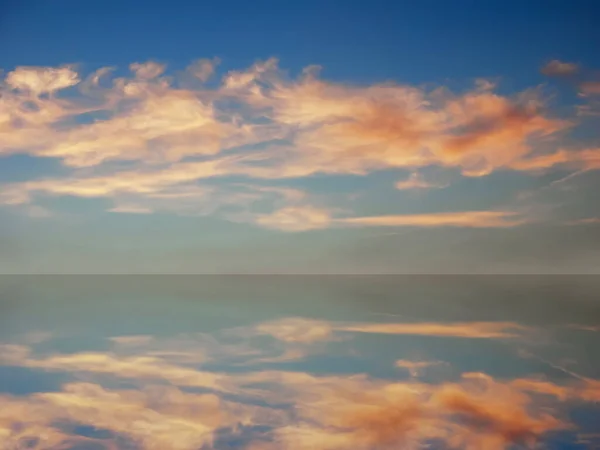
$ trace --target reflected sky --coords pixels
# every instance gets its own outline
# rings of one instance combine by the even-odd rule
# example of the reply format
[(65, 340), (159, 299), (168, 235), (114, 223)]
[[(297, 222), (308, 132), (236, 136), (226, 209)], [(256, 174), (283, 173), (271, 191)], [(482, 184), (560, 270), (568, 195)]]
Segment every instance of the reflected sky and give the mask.
[(421, 276), (1, 276), (0, 285), (0, 449), (247, 449), (251, 450), (348, 449), (587, 449), (600, 448), (600, 362), (597, 356), (600, 327), (600, 277)]

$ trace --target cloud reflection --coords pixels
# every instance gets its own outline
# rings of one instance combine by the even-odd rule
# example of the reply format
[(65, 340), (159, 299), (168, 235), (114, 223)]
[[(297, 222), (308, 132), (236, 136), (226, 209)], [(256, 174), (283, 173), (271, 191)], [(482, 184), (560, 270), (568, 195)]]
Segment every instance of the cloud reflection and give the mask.
[[(345, 324), (290, 317), (249, 327), (221, 330), (212, 335), (198, 334), (161, 338), (146, 335), (110, 337), (111, 349), (103, 352), (49, 353), (36, 350), (35, 342), (0, 346), (0, 363), (34, 370), (63, 372), (74, 378), (55, 391), (39, 392), (24, 396), (1, 395), (0, 424), (1, 449), (26, 448), (46, 449), (75, 448), (85, 443), (107, 449), (217, 449), (226, 437), (241, 443), (234, 448), (261, 449), (417, 449), (430, 444), (445, 448), (501, 450), (518, 444), (532, 449), (552, 432), (574, 429), (566, 414), (569, 405), (600, 401), (600, 381), (582, 377), (560, 384), (542, 377), (499, 379), (483, 373), (463, 373), (454, 378), (424, 382), (419, 371), (448, 362), (400, 360), (388, 362), (390, 366), (406, 369), (413, 375), (408, 379), (385, 379), (366, 374), (324, 374), (264, 367), (259, 364), (292, 361), (294, 354), (303, 359), (322, 351), (328, 343), (353, 346), (353, 336), (336, 337), (339, 332), (359, 337), (364, 333), (414, 334), (440, 339), (452, 336), (464, 339), (500, 339), (518, 336), (513, 332), (528, 329), (515, 323), (480, 323)], [(252, 365), (236, 370), (241, 361)]]

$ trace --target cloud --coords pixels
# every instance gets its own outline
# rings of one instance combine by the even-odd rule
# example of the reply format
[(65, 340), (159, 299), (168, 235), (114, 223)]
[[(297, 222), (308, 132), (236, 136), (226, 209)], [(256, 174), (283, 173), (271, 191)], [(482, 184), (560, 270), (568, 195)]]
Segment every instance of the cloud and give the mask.
[(19, 67), (6, 75), (5, 82), (11, 88), (31, 93), (35, 96), (46, 93), (52, 93), (78, 84), (80, 80), (78, 73), (68, 66), (58, 67), (60, 68), (42, 67)]
[[(107, 352), (87, 352), (39, 356), (30, 347), (15, 344), (0, 346), (0, 357), (3, 363), (40, 370), (60, 370), (72, 375), (86, 373), (86, 382), (70, 382), (51, 392), (39, 392), (20, 396), (0, 395), (0, 437), (5, 445), (18, 446), (34, 438), (44, 437), (37, 448), (67, 447), (83, 443), (100, 445), (114, 449), (129, 445), (148, 450), (202, 448), (221, 448), (218, 439), (227, 435), (245, 448), (297, 450), (312, 448), (317, 450), (391, 448), (418, 449), (433, 441), (445, 448), (504, 450), (517, 446), (532, 447), (542, 444), (551, 432), (573, 427), (561, 418), (564, 403), (571, 401), (594, 402), (599, 398), (600, 382), (584, 378), (561, 386), (541, 378), (496, 379), (484, 373), (464, 373), (457, 380), (423, 384), (413, 379), (401, 382), (362, 375), (319, 375), (303, 372), (272, 370), (213, 372), (169, 359), (168, 349), (185, 352), (192, 347), (199, 353), (211, 353), (212, 339), (184, 335), (169, 339), (145, 336), (117, 336), (110, 340), (122, 351), (134, 352), (128, 356)], [(284, 343), (308, 345), (331, 340), (335, 331), (375, 332), (475, 338), (497, 338), (512, 337), (527, 329), (509, 322), (378, 324), (349, 325), (299, 318), (286, 318), (253, 326), (252, 333), (270, 335)], [(138, 389), (101, 385), (108, 374), (140, 385)], [(438, 362), (399, 360), (397, 367), (418, 370)], [(76, 427), (83, 425), (104, 431), (103, 438), (78, 436)], [(244, 428), (261, 428), (260, 434), (244, 434)], [(147, 357), (149, 351), (163, 349), (163, 356)], [(230, 335), (217, 333), (213, 338), (222, 339)]]
[(520, 390), (554, 396), (563, 401), (570, 397), (572, 392), (568, 387), (558, 385), (549, 381), (541, 379), (518, 379), (511, 382), (511, 385)]
[(202, 82), (208, 81), (214, 74), (217, 66), (221, 61), (217, 58), (211, 59), (201, 59), (196, 61), (187, 67), (186, 71)]
[(465, 338), (485, 339), (504, 338), (511, 338), (519, 336), (522, 332), (527, 330), (527, 328), (518, 324), (510, 322), (475, 322), (453, 323), (431, 323), (422, 322), (418, 323), (359, 323), (336, 327), (337, 330), (362, 333), (385, 334), (414, 335)]
[(450, 385), (443, 386), (439, 391), (434, 394), (434, 402), (457, 417), (472, 428), (468, 428), (463, 432), (459, 429), (449, 438), (450, 443), (468, 449), (484, 449), (488, 450), (508, 448), (512, 445), (519, 444), (530, 447), (536, 444), (541, 436), (549, 431), (563, 428), (567, 426), (559, 420), (546, 413), (541, 413), (537, 416), (530, 415), (527, 411), (530, 401), (527, 396), (517, 391), (512, 391), (499, 383), (491, 382), (484, 389), (478, 386), (469, 390), (462, 386)]
[[(320, 341), (328, 341), (336, 339), (333, 332), (343, 332), (383, 334), (412, 335), (484, 339), (507, 338), (512, 338), (520, 336), (527, 331), (531, 331), (528, 327), (512, 322), (394, 322), (390, 323), (370, 322), (360, 322), (348, 323), (299, 318), (286, 318), (258, 325), (254, 330), (260, 334), (267, 334), (285, 342), (302, 343), (310, 343)], [(401, 364), (411, 364), (415, 362), (401, 360)]]
[(583, 95), (587, 96), (596, 95), (600, 95), (600, 81), (586, 81), (588, 82), (583, 82), (580, 86), (580, 90)]
[[(116, 78), (109, 88), (99, 88), (100, 76), (109, 72), (108, 68), (101, 69), (87, 81), (81, 97), (33, 99), (25, 93), (5, 92), (0, 111), (0, 118), (5, 117), (4, 125), (11, 133), (2, 147), (4, 152), (33, 154), (39, 156), (60, 158), (63, 164), (74, 167), (94, 167), (109, 161), (136, 161), (151, 165), (167, 161), (178, 161), (187, 156), (215, 154), (235, 143), (256, 140), (252, 125), (235, 126), (231, 118), (223, 120), (217, 118), (210, 96), (194, 90), (179, 89), (171, 85), (170, 78), (162, 76), (166, 66), (153, 62), (131, 64), (132, 78)], [(70, 69), (38, 68), (19, 68), (7, 75), (6, 82), (9, 86), (26, 87), (37, 94), (55, 90), (75, 84), (79, 81), (78, 74)], [(82, 124), (78, 119), (87, 113), (95, 120), (84, 120)]]
[[(412, 86), (389, 84), (355, 87), (318, 80), (315, 69), (307, 68), (297, 81), (284, 76), (275, 59), (256, 64), (245, 71), (233, 71), (225, 76), (221, 85), (211, 89), (178, 87), (171, 78), (164, 76), (165, 66), (155, 62), (131, 63), (132, 78), (115, 78), (109, 88), (99, 88), (100, 76), (108, 73), (110, 68), (102, 68), (89, 78), (81, 98), (38, 100), (33, 112), (28, 106), (32, 98), (8, 91), (0, 116), (6, 116), (6, 126), (13, 131), (9, 148), (13, 152), (60, 158), (64, 164), (75, 167), (94, 167), (112, 160), (137, 161), (145, 165), (178, 162), (189, 156), (214, 155), (231, 148), (283, 139), (283, 145), (266, 153), (264, 170), (271, 171), (269, 177), (305, 176), (316, 173), (366, 173), (385, 167), (417, 167), (434, 164), (460, 168), (465, 175), (478, 176), (506, 166), (532, 152), (532, 141), (568, 127), (568, 122), (546, 117), (541, 100), (532, 92), (509, 98), (494, 93), (492, 84), (482, 88), (480, 83), (470, 92), (454, 94), (442, 89), (431, 92)], [(19, 68), (7, 75), (5, 82), (13, 86), (28, 86), (36, 91), (55, 90), (77, 83), (79, 75), (70, 68)], [(217, 60), (200, 60), (188, 67), (185, 73), (205, 81), (213, 74)], [(77, 121), (81, 114), (100, 114), (94, 121)], [(248, 175), (257, 176), (260, 167), (246, 167)]]
[(323, 354), (327, 346), (321, 345), (331, 342), (343, 341), (343, 337), (334, 334), (333, 323), (323, 320), (317, 320), (298, 317), (289, 317), (261, 323), (250, 327), (244, 327), (227, 331), (225, 335), (237, 337), (245, 342), (253, 342), (254, 338), (266, 336), (272, 338), (272, 342), (261, 341), (261, 350), (252, 355), (246, 352), (247, 364), (254, 365), (259, 364), (298, 361), (317, 354)]
[(486, 90), (477, 89), (460, 96), (440, 90), (430, 93), (414, 87), (398, 85), (376, 85), (364, 88), (342, 86), (324, 82), (309, 74), (296, 83), (284, 83), (270, 71), (256, 73), (256, 80), (272, 84), (272, 89), (258, 89), (256, 82), (247, 88), (247, 94), (257, 104), (265, 107), (273, 120), (285, 124), (294, 124), (300, 127), (294, 141), (296, 148), (296, 164), (311, 167), (313, 172), (360, 174), (387, 167), (419, 167), (433, 164), (461, 168), (464, 174), (472, 176), (483, 175), (523, 157), (532, 150), (528, 142), (538, 136), (548, 136), (567, 126), (567, 122), (546, 118), (541, 111), (540, 101), (530, 94), (513, 99), (502, 97)]
[[(254, 378), (270, 385), (269, 397), (294, 406), (293, 416), (275, 406), (258, 406), (242, 401), (225, 399), (211, 393), (190, 393), (173, 386), (150, 385), (141, 390), (109, 389), (92, 382), (67, 383), (59, 391), (38, 393), (20, 397), (2, 396), (3, 409), (0, 413), (0, 430), (6, 443), (14, 444), (28, 437), (45, 437), (46, 448), (86, 440), (72, 431), (75, 425), (85, 425), (110, 432), (104, 439), (86, 438), (91, 442), (108, 446), (119, 442), (150, 450), (165, 448), (182, 449), (216, 446), (217, 434), (228, 434), (251, 448), (267, 448), (270, 441), (277, 448), (296, 450), (307, 448), (322, 449), (345, 449), (395, 448), (418, 449), (427, 441), (435, 440), (453, 448), (501, 450), (516, 444), (532, 445), (539, 442), (547, 432), (564, 428), (566, 424), (549, 416), (546, 408), (532, 403), (533, 399), (509, 385), (488, 377), (466, 376), (457, 382), (434, 385), (374, 381), (363, 378), (319, 377), (301, 373), (274, 373), (263, 372), (253, 374)], [(264, 427), (268, 432), (244, 442), (243, 425)]]
[(599, 224), (600, 222), (600, 218), (596, 217), (592, 217), (590, 218), (585, 218), (572, 221), (568, 222), (568, 224), (573, 225), (588, 225)]
[(509, 227), (520, 225), (527, 222), (524, 218), (520, 217), (518, 213), (505, 211), (466, 211), (462, 212), (434, 213), (429, 214), (397, 215), (362, 217), (354, 217), (338, 219), (338, 222), (351, 226), (369, 226), (392, 227), (410, 226), (423, 227), (456, 227), (479, 228)]
[[(103, 197), (114, 203), (108, 210), (117, 213), (165, 212), (180, 214), (217, 214), (222, 218), (285, 231), (304, 231), (335, 226), (446, 226), (494, 227), (516, 226), (525, 220), (510, 212), (472, 211), (418, 215), (339, 218), (335, 208), (309, 199), (291, 199), (265, 191), (265, 183), (315, 175), (351, 174), (359, 177), (384, 169), (408, 169), (414, 174), (395, 185), (399, 189), (422, 189), (442, 186), (422, 179), (417, 170), (430, 166), (459, 171), (463, 176), (478, 177), (505, 170), (533, 172), (560, 166), (572, 170), (594, 170), (600, 167), (597, 149), (575, 150), (557, 148), (558, 135), (573, 126), (573, 122), (553, 116), (537, 89), (509, 95), (496, 93), (496, 85), (483, 79), (461, 92), (392, 83), (357, 86), (319, 79), (318, 67), (309, 66), (294, 78), (281, 69), (276, 58), (258, 62), (246, 69), (230, 71), (212, 84), (205, 83), (214, 76), (219, 59), (200, 59), (178, 74), (170, 74), (164, 64), (153, 61), (131, 63), (128, 75), (115, 78), (111, 67), (102, 67), (85, 77), (72, 66), (50, 67), (19, 67), (8, 73), (0, 84), (0, 155), (24, 154), (57, 160), (68, 170), (65, 176), (3, 184), (0, 200), (4, 205), (33, 204), (39, 196)], [(271, 205), (257, 213), (251, 205), (264, 199)], [(233, 177), (244, 178), (244, 187), (232, 184)], [(593, 84), (583, 85), (589, 94), (595, 92)], [(231, 206), (236, 212), (220, 213)], [(566, 63), (554, 63), (563, 71)], [(61, 92), (74, 86), (66, 96)], [(219, 178), (219, 183), (205, 183)]]
[(163, 379), (180, 386), (201, 387), (215, 389), (222, 389), (221, 378), (218, 374), (200, 371), (183, 366), (172, 364), (159, 357), (149, 356), (119, 356), (108, 353), (87, 352), (67, 355), (56, 355), (41, 359), (23, 358), (21, 353), (7, 360), (12, 363), (23, 365), (27, 367), (47, 370), (62, 371), (85, 372), (101, 374), (109, 374), (123, 378), (142, 380), (158, 380)]
[(600, 87), (599, 75), (597, 71), (587, 69), (573, 63), (565, 63), (555, 60), (547, 64), (541, 71), (549, 76), (566, 78), (577, 91), (580, 98), (584, 99), (582, 104), (575, 105), (577, 115), (581, 118), (592, 118), (600, 114), (600, 105), (599, 101)]
[(395, 367), (406, 370), (414, 377), (418, 376), (420, 372), (424, 369), (444, 364), (444, 362), (438, 361), (414, 361), (401, 359), (396, 361)]
[(531, 157), (524, 159), (514, 163), (513, 167), (518, 170), (535, 171), (551, 168), (557, 166), (563, 166), (567, 168), (582, 170), (596, 170), (600, 168), (600, 148), (586, 148), (588, 149), (568, 150), (561, 149), (555, 152)]
[(310, 206), (304, 206), (302, 207), (287, 207), (277, 210), (273, 213), (259, 216), (256, 220), (257, 224), (266, 228), (270, 228), (279, 230), (292, 232), (305, 231), (328, 227), (331, 221), (331, 218), (328, 211)]
[(331, 213), (327, 210), (310, 206), (303, 206), (299, 207), (287, 207), (265, 215), (258, 216), (255, 220), (257, 224), (266, 228), (276, 229), (281, 231), (296, 232), (326, 228), (331, 226), (340, 227), (453, 227), (476, 228), (497, 228), (512, 227), (522, 225), (529, 221), (518, 213), (505, 211), (472, 211), (441, 213), (354, 217), (332, 217)]
[(425, 189), (440, 188), (446, 187), (448, 184), (441, 184), (425, 180), (420, 174), (415, 172), (416, 173), (411, 173), (407, 180), (402, 181), (398, 181), (395, 185), (396, 188), (400, 190)]
[(299, 318), (288, 318), (257, 325), (255, 329), (257, 333), (269, 335), (279, 340), (290, 343), (298, 343), (307, 344), (322, 341), (332, 340), (332, 327), (329, 322)]
[(583, 380), (582, 379), (583, 383), (576, 389), (576, 396), (583, 401), (588, 402), (600, 402), (600, 380), (589, 379), (587, 378)]
[(130, 70), (135, 74), (136, 78), (146, 80), (150, 80), (162, 75), (166, 68), (166, 65), (155, 62), (150, 61), (145, 63), (132, 63), (130, 66)]
[[(362, 393), (353, 390), (347, 393), (331, 391), (325, 394), (325, 398), (314, 405), (300, 408), (300, 414), (308, 423), (315, 422), (321, 426), (312, 429), (307, 426), (301, 427), (290, 427), (281, 431), (281, 435), (289, 442), (297, 441), (297, 447), (291, 445), (287, 448), (355, 448), (359, 449), (378, 448), (417, 448), (420, 442), (437, 434), (433, 428), (435, 420), (429, 413), (420, 396), (407, 386), (392, 386), (380, 388), (381, 390), (372, 388)], [(384, 391), (389, 395), (388, 399), (383, 398)]]
[[(579, 324), (571, 324), (567, 326), (570, 328), (582, 331), (599, 332), (600, 332), (600, 324), (599, 326), (595, 326)], [(597, 223), (600, 223), (600, 217), (597, 221)]]
[(113, 207), (107, 211), (116, 213), (137, 214), (149, 214), (153, 212), (153, 210), (149, 208), (143, 206), (137, 205), (122, 205)]
[(579, 72), (580, 68), (578, 64), (566, 62), (562, 62), (559, 60), (551, 60), (545, 65), (541, 68), (541, 73), (547, 76), (556, 77), (562, 77), (574, 75)]
[(312, 448), (319, 449), (342, 449), (350, 447), (357, 449), (384, 448), (418, 449), (428, 442), (437, 442), (448, 448), (498, 450), (510, 448), (515, 445), (532, 446), (538, 443), (547, 432), (565, 428), (569, 426), (541, 409), (532, 410), (532, 398), (507, 384), (479, 374), (466, 374), (459, 382), (430, 385), (415, 383), (372, 383), (362, 380), (339, 380), (311, 386), (303, 384), (300, 391), (302, 401), (297, 410), (300, 419), (298, 423), (281, 428), (276, 431), (278, 447), (286, 449)]
[[(177, 450), (212, 447), (216, 432), (227, 429), (235, 436), (235, 428), (244, 423), (261, 423), (268, 419), (273, 420), (271, 412), (259, 407), (228, 402), (213, 394), (194, 394), (166, 386), (152, 386), (142, 391), (107, 389), (95, 383), (71, 383), (64, 386), (61, 391), (34, 394), (26, 399), (4, 396), (0, 422), (8, 427), (0, 427), (0, 434), (4, 434), (3, 448), (11, 448), (15, 445), (25, 445), (25, 439), (40, 440), (40, 449), (56, 448), (61, 444), (65, 445), (86, 442), (102, 444), (111, 449), (122, 448), (118, 443), (146, 450), (172, 449)], [(61, 422), (65, 424), (86, 425), (98, 430), (108, 430), (112, 438), (85, 439), (60, 428)]]
[[(39, 196), (53, 197), (72, 196), (87, 198), (111, 198), (114, 205), (106, 209), (111, 213), (145, 214), (159, 212), (194, 216), (199, 215), (219, 214), (219, 218), (240, 222), (260, 223), (269, 228), (274, 228), (281, 222), (281, 226), (294, 231), (299, 231), (311, 225), (302, 222), (311, 220), (310, 212), (318, 209), (303, 206), (310, 201), (306, 192), (296, 189), (247, 183), (229, 183), (224, 185), (210, 182), (214, 177), (225, 172), (228, 164), (235, 164), (235, 158), (225, 159), (219, 161), (176, 164), (168, 170), (154, 170), (122, 172), (118, 177), (108, 176), (45, 179), (8, 185), (0, 200), (4, 197), (4, 204), (15, 206), (27, 204), (32, 197)], [(295, 214), (287, 214), (288, 209), (278, 213), (249, 213), (251, 206), (260, 201), (269, 203), (272, 208), (281, 208), (296, 205), (293, 209), (300, 212)], [(203, 178), (204, 183), (196, 182)], [(301, 221), (294, 225), (293, 220)], [(302, 213), (306, 207), (306, 213)]]
[(130, 335), (126, 336), (117, 336), (109, 338), (109, 340), (118, 345), (129, 346), (137, 346), (146, 345), (152, 342), (153, 340), (152, 336), (148, 335)]

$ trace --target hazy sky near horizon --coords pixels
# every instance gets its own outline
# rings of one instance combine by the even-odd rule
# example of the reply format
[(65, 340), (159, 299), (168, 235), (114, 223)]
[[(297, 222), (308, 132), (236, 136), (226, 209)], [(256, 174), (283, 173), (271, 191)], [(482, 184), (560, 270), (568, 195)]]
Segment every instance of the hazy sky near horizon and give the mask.
[(214, 272), (389, 272), (600, 272), (600, 57), (600, 5), (593, 1), (391, 2), (273, 2), (101, 1), (13, 1), (0, 10), (0, 272), (166, 272), (171, 273)]

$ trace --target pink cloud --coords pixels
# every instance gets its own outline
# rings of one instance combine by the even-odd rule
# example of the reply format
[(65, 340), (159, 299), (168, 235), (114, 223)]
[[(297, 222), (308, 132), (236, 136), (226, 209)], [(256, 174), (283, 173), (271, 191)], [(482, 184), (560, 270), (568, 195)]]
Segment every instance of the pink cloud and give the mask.
[(568, 76), (576, 74), (580, 69), (579, 65), (575, 63), (563, 62), (559, 60), (552, 60), (547, 63), (541, 70), (542, 74), (549, 76), (560, 77)]

